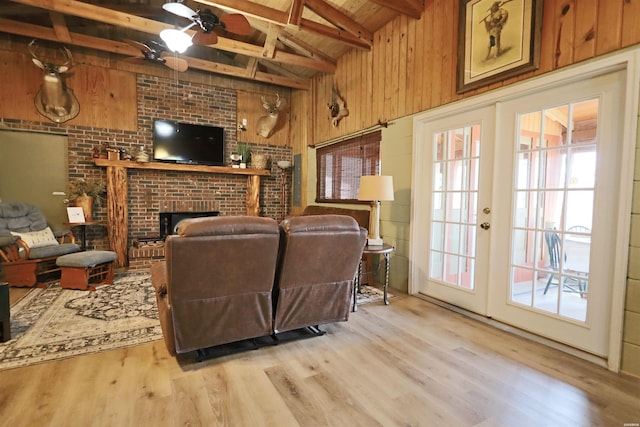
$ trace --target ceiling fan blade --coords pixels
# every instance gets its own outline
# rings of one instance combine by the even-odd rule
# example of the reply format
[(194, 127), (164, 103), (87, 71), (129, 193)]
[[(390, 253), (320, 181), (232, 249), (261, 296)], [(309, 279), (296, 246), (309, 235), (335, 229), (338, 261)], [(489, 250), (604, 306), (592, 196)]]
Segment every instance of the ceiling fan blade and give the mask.
[(166, 51), (170, 49), (164, 44), (154, 40), (150, 40), (149, 44), (151, 48), (152, 45), (154, 47), (152, 48), (158, 51)]
[(226, 14), (221, 17), (220, 20), (224, 25), (225, 29), (230, 32), (240, 35), (250, 35), (252, 30), (249, 22), (245, 16), (241, 14)]
[(192, 42), (197, 45), (212, 45), (217, 43), (218, 39), (217, 35), (214, 31), (207, 32), (197, 31), (192, 38)]
[(171, 3), (166, 3), (162, 5), (163, 9), (169, 12), (182, 17), (190, 19), (194, 19), (198, 13), (181, 3), (173, 2), (169, 2)]
[(143, 43), (128, 39), (123, 40), (128, 44), (144, 53), (144, 52), (149, 53), (153, 50), (150, 47)]
[(167, 55), (162, 57), (166, 66), (172, 69), (181, 72), (185, 72), (188, 68), (188, 63), (186, 60), (172, 56)]

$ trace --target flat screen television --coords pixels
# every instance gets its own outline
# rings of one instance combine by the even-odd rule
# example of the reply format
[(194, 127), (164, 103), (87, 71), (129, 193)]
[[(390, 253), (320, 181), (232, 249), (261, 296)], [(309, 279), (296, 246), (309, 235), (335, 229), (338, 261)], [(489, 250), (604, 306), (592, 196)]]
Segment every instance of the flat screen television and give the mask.
[(182, 123), (166, 120), (155, 119), (153, 123), (152, 135), (153, 143), (153, 158), (157, 161), (191, 164), (214, 165), (221, 166), (225, 165), (225, 154), (224, 131), (223, 127), (210, 126)]

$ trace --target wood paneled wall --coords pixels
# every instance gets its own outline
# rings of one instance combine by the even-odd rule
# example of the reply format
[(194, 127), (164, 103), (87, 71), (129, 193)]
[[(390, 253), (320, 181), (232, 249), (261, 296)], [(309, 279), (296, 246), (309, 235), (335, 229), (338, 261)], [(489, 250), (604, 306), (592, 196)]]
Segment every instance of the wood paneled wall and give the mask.
[[(493, 89), (542, 74), (585, 60), (640, 43), (640, 0), (544, 0), (542, 25), (541, 58), (539, 69), (495, 84), (462, 94), (456, 94), (456, 64), (458, 40), (458, 13), (460, 1), (454, 0), (427, 0), (422, 18), (418, 21), (402, 16), (389, 23), (375, 34), (373, 47), (370, 52), (352, 51), (339, 59), (335, 75), (323, 75), (315, 78), (312, 85), (314, 118), (313, 135), (307, 145), (312, 145), (361, 131), (376, 124), (430, 109)], [(345, 99), (350, 114), (336, 128), (332, 127), (327, 105), (330, 101), (334, 85)]]
[[(75, 58), (77, 65), (73, 68), (72, 73), (66, 80), (68, 85), (73, 91), (80, 104), (80, 111), (77, 117), (67, 122), (76, 126), (84, 126), (98, 128), (108, 128), (135, 131), (137, 127), (136, 76), (132, 73), (101, 67), (87, 65), (79, 58)], [(43, 72), (32, 63), (30, 56), (17, 52), (0, 51), (0, 75), (11, 76), (11, 81), (0, 84), (0, 117), (38, 122), (49, 120), (38, 113), (34, 105), (34, 99), (43, 81)]]
[[(374, 46), (370, 52), (353, 51), (339, 58), (335, 74), (317, 76), (312, 82), (310, 111), (313, 117), (311, 130), (307, 145), (311, 146), (350, 135), (355, 135), (370, 127), (434, 108), (534, 77), (565, 67), (635, 45), (640, 44), (640, 0), (544, 0), (541, 36), (540, 65), (537, 70), (461, 94), (456, 93), (459, 0), (425, 0), (425, 10), (420, 20), (399, 17), (374, 34)], [(640, 366), (637, 361), (640, 350), (637, 331), (638, 284), (637, 275), (631, 272), (628, 288), (625, 329), (623, 341), (622, 370), (640, 376)], [(333, 86), (342, 94), (350, 113), (336, 128), (332, 127), (327, 104), (330, 100)], [(631, 245), (630, 266), (637, 264), (637, 253)], [(300, 123), (292, 122), (293, 132)], [(390, 146), (395, 141), (384, 141)]]
[[(67, 82), (80, 102), (80, 115), (61, 126), (86, 126), (94, 128), (115, 129), (136, 132), (140, 126), (137, 121), (138, 115), (136, 76), (140, 74), (162, 77), (178, 81), (231, 89), (237, 91), (237, 110), (238, 124), (245, 116), (248, 121), (247, 132), (237, 132), (238, 140), (258, 145), (267, 145), (279, 147), (289, 147), (289, 117), (292, 107), (290, 89), (224, 77), (195, 70), (180, 74), (158, 64), (140, 65), (123, 61), (121, 56), (92, 51), (72, 46), (74, 69)], [(50, 120), (40, 115), (34, 107), (34, 98), (41, 85), (43, 72), (33, 64), (25, 42), (13, 41), (11, 37), (0, 34), (0, 76), (10, 76), (10, 81), (0, 81), (0, 118), (12, 119), (46, 123)], [(260, 97), (264, 96), (270, 100), (275, 99), (277, 93), (283, 100), (283, 110), (274, 134), (269, 139), (256, 135), (256, 123), (260, 117), (266, 115)]]
[[(285, 90), (270, 92), (257, 92), (237, 91), (237, 119), (239, 125), (245, 118), (247, 121), (246, 131), (238, 130), (237, 135), (238, 141), (247, 142), (259, 145), (290, 146), (289, 134), (290, 96), (290, 90), (284, 89)], [(281, 100), (281, 106), (278, 117), (278, 120), (271, 136), (267, 138), (257, 134), (258, 126), (258, 122), (260, 118), (268, 115), (267, 110), (263, 108), (263, 103), (261, 99), (264, 96), (268, 103), (274, 103), (278, 95)]]

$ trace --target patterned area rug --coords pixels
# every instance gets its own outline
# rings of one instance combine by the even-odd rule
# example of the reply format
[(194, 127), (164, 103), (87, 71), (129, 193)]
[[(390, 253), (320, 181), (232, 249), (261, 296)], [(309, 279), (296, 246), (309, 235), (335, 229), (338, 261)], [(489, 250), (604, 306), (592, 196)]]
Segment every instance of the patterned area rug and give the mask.
[(127, 347), (156, 340), (162, 339), (162, 333), (159, 323), (155, 295), (148, 273), (130, 273), (123, 275), (117, 275), (113, 285), (100, 287), (94, 292), (61, 289), (57, 282), (45, 289), (33, 289), (11, 308), (11, 332), (12, 340), (0, 344), (0, 370), (25, 366), (37, 363), (118, 348)]
[[(38, 363), (119, 348), (127, 347), (162, 339), (162, 333), (159, 323), (155, 295), (148, 272), (117, 274), (113, 285), (99, 287), (95, 292), (61, 289), (57, 282), (44, 289), (33, 289), (11, 308), (11, 340), (0, 344), (0, 370), (27, 366)], [(358, 305), (382, 301), (383, 291), (372, 286), (362, 285), (358, 297)]]

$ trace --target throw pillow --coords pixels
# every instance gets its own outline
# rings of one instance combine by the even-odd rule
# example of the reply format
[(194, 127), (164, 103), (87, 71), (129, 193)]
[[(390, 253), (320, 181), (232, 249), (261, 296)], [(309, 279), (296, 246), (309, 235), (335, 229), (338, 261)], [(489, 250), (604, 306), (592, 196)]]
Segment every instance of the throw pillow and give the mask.
[(35, 248), (48, 246), (55, 245), (59, 244), (49, 226), (44, 229), (39, 231), (33, 232), (11, 232), (11, 234), (20, 238), (26, 243), (28, 247), (32, 249)]

